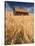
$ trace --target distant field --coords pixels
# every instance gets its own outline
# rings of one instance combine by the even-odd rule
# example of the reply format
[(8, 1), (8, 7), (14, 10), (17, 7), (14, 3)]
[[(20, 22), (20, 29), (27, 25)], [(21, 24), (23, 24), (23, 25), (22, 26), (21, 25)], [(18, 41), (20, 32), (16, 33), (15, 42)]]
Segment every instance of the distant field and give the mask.
[(6, 27), (5, 34), (6, 32), (5, 37), (5, 44), (20, 44), (29, 43), (33, 43), (34, 41), (34, 36), (33, 31), (34, 33), (33, 27), (34, 23), (33, 25), (33, 19), (34, 19), (32, 15), (31, 17), (31, 13), (29, 16), (14, 16), (13, 12), (6, 12)]

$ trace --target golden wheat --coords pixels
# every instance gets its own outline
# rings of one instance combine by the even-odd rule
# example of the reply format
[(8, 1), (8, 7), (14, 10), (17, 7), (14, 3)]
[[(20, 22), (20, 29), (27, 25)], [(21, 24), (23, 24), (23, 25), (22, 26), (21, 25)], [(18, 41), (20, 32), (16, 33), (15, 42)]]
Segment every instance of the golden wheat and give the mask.
[(34, 37), (33, 34), (34, 36), (33, 31), (34, 33), (33, 26), (33, 16), (15, 16), (11, 13), (13, 12), (6, 12), (6, 27), (5, 34), (6, 32), (5, 37), (5, 44), (15, 44), (28, 43), (32, 43), (34, 41)]

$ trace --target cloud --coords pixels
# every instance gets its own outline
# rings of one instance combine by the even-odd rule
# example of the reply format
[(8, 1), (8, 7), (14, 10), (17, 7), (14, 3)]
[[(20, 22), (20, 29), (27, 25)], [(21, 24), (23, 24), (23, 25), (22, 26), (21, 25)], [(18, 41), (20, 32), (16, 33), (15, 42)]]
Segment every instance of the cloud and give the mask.
[(6, 2), (6, 9), (7, 11), (11, 11), (12, 10), (8, 4)]
[(31, 7), (27, 8), (28, 12), (35, 14), (34, 13), (34, 7)]

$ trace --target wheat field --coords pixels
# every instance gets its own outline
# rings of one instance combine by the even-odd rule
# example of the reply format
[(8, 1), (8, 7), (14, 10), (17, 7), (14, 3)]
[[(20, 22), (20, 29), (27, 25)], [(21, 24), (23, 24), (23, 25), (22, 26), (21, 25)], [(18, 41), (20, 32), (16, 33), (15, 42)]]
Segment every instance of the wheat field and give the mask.
[(33, 16), (29, 15), (30, 16), (14, 16), (14, 15), (11, 10), (11, 12), (6, 11), (6, 13), (5, 18), (6, 16), (5, 21), (6, 22), (5, 26), (6, 24), (5, 29), (5, 43), (6, 45), (17, 44), (22, 44), (29, 43), (33, 43), (34, 41), (34, 29), (33, 31), (34, 27), (33, 29), (34, 22), (33, 24), (34, 20)]

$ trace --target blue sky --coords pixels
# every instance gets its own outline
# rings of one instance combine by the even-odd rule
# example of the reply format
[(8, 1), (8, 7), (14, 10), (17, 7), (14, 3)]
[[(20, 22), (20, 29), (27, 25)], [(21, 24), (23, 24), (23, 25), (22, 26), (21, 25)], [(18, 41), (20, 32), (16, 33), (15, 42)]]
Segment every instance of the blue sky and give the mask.
[(8, 10), (12, 10), (13, 7), (17, 7), (26, 8), (29, 12), (34, 13), (34, 3), (24, 2), (16, 2), (10, 1), (6, 1), (5, 4), (5, 9)]

